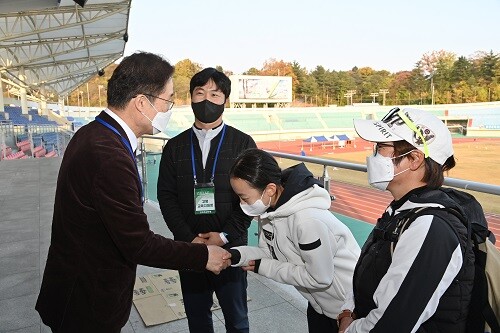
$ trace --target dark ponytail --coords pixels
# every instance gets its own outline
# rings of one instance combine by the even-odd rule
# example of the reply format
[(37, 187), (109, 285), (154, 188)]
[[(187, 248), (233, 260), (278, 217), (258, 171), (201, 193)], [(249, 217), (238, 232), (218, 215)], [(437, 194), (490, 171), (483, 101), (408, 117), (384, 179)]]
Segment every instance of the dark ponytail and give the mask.
[(230, 177), (243, 179), (249, 183), (251, 187), (263, 191), (269, 183), (273, 183), (277, 185), (281, 185), (281, 170), (273, 156), (262, 150), (253, 148), (243, 151), (237, 158), (230, 171)]

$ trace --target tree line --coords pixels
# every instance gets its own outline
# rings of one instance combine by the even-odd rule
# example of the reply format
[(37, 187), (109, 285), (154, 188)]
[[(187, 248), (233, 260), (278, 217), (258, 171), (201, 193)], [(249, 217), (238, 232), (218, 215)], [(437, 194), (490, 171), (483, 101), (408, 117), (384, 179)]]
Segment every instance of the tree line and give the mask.
[[(337, 105), (342, 106), (357, 103), (374, 103), (393, 105), (411, 104), (415, 105), (486, 102), (500, 100), (500, 53), (480, 51), (469, 57), (458, 56), (451, 52), (442, 50), (424, 53), (412, 69), (393, 73), (386, 70), (375, 70), (370, 67), (354, 67), (348, 71), (339, 71), (327, 69), (320, 65), (312, 70), (308, 70), (295, 61), (289, 62), (273, 59), (266, 60), (261, 69), (253, 67), (242, 74), (250, 75), (283, 76), (292, 76), (293, 106), (320, 106)], [(106, 105), (105, 85), (116, 65), (106, 67), (105, 76), (97, 76), (89, 81), (87, 96), (87, 84), (82, 85), (69, 96), (70, 105), (95, 106)], [(177, 105), (190, 104), (189, 85), (191, 77), (202, 68), (201, 64), (185, 59), (175, 64), (174, 82), (175, 90), (175, 101)], [(229, 75), (234, 73), (217, 65), (217, 69)]]

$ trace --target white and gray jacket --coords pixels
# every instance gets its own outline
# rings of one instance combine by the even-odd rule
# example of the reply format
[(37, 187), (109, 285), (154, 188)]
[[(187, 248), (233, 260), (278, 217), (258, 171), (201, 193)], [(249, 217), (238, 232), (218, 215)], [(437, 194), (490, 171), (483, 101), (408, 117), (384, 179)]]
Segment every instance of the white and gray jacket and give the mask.
[(293, 285), (309, 302), (316, 312), (335, 319), (340, 312), (347, 293), (352, 289), (352, 279), (355, 266), (360, 253), (360, 249), (350, 230), (330, 212), (331, 198), (326, 190), (317, 185), (313, 185), (290, 198), (287, 202), (278, 207), (275, 211), (261, 214), (261, 227), (259, 247), (243, 246), (233, 248), (240, 252), (241, 258), (239, 262), (232, 266), (246, 266), (250, 260), (260, 260), (257, 273), (281, 283)]

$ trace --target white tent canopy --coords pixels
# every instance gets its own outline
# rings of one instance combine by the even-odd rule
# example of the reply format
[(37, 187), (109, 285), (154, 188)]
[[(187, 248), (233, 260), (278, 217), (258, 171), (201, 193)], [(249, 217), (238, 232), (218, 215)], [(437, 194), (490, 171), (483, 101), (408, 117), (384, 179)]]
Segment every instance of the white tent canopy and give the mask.
[(329, 137), (328, 136), (328, 141), (339, 141), (339, 139), (337, 135), (333, 135)]
[(324, 136), (313, 136), (308, 138), (307, 138), (302, 141), (306, 142), (324, 142), (329, 140)]
[(3, 81), (14, 86), (25, 89), (32, 94), (39, 92), (48, 96), (52, 92), (61, 96), (65, 96), (110, 64), (122, 57), (128, 36), (127, 31), (131, 0), (88, 0), (83, 8), (71, 0), (18, 0), (14, 1), (0, 1), (0, 71)]

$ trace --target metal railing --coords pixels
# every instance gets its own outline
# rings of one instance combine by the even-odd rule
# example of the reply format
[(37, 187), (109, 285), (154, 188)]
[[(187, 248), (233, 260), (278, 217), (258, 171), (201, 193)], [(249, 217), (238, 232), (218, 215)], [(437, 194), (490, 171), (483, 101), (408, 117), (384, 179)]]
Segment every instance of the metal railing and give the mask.
[[(308, 157), (272, 151), (267, 151), (274, 156), (294, 160), (316, 164), (323, 165), (325, 171), (328, 165), (329, 166), (351, 170), (364, 172), (368, 171), (366, 165), (352, 163), (318, 158)], [(444, 185), (462, 189), (470, 190), (489, 194), (500, 195), (500, 186), (496, 185), (464, 180), (455, 178), (445, 177), (444, 181)], [(324, 172), (323, 176), (325, 176), (325, 172)]]
[[(328, 172), (327, 167), (335, 167), (355, 171), (364, 172), (368, 171), (366, 165), (340, 161), (291, 154), (273, 151), (266, 151), (276, 157), (315, 164), (323, 166), (323, 173), (321, 177), (324, 183), (326, 189), (330, 189), (330, 179)], [(496, 195), (500, 195), (500, 186), (496, 185), (464, 180), (455, 178), (445, 177), (444, 185), (457, 188)], [(161, 140), (162, 142), (161, 146), (162, 148), (169, 139), (152, 136), (143, 136), (140, 141), (140, 148), (142, 157), (140, 161), (142, 170), (142, 180), (144, 188), (144, 192), (147, 200), (147, 169), (146, 165), (147, 157), (146, 145), (143, 139)]]
[(164, 147), (166, 143), (170, 138), (166, 138), (149, 135), (144, 135), (139, 138), (138, 147), (140, 150), (141, 159), (139, 160), (141, 172), (142, 181), (144, 197), (145, 201), (149, 200), (148, 195), (148, 187), (147, 158), (148, 152), (146, 148), (146, 143), (143, 141), (146, 139), (156, 140), (161, 141), (161, 147), (162, 147), (161, 151), (163, 151), (163, 147)]

